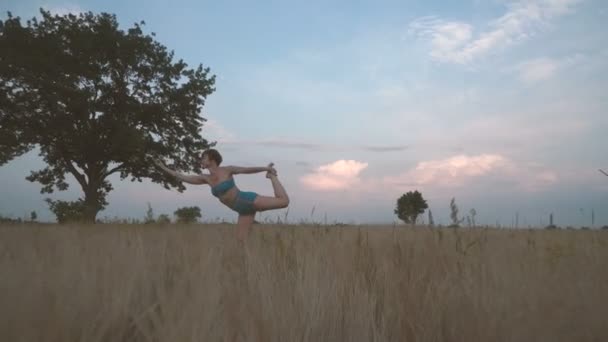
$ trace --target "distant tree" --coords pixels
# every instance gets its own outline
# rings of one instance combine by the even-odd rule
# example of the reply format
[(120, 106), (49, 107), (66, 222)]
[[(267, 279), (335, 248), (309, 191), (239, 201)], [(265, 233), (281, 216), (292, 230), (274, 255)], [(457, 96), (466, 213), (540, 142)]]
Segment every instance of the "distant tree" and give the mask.
[(451, 212), (450, 215), (452, 222), (450, 226), (455, 228), (459, 227), (461, 222), (465, 219), (460, 219), (458, 218), (458, 214), (459, 210), (457, 204), (456, 206), (455, 198), (452, 198), (450, 202), (450, 208)]
[(157, 223), (162, 224), (170, 224), (171, 222), (171, 220), (169, 216), (165, 214), (160, 214), (157, 219)]
[(429, 226), (434, 226), (434, 221), (432, 213), (432, 212), (429, 208), (428, 212), (428, 216)]
[(200, 208), (196, 206), (191, 207), (183, 207), (178, 209), (173, 213), (176, 217), (176, 221), (179, 223), (194, 223), (198, 221), (202, 217)]
[(553, 213), (550, 213), (549, 220), (549, 225), (546, 227), (544, 228), (549, 229), (558, 229), (558, 228), (554, 223), (554, 218)]
[(476, 226), (476, 222), (475, 218), (477, 214), (476, 210), (473, 208), (471, 208), (469, 214), (470, 214), (471, 224), (474, 228)]
[(426, 200), (424, 200), (420, 192), (416, 191), (412, 192), (408, 192), (400, 197), (397, 201), (396, 207), (394, 211), (398, 218), (402, 220), (406, 223), (416, 224), (417, 217), (425, 211), (428, 207)]
[(30, 219), (33, 223), (34, 222), (37, 220), (37, 215), (36, 211), (32, 211), (30, 214)]
[[(83, 190), (83, 197), (69, 204), (70, 210), (81, 210), (80, 219), (94, 223), (97, 213), (107, 205), (106, 196), (113, 188), (108, 179), (113, 173), (140, 183), (144, 177), (167, 188), (186, 189), (180, 181), (163, 173), (150, 162), (151, 156), (172, 162), (171, 169), (183, 172), (201, 172), (197, 152), (212, 145), (199, 134), (205, 120), (200, 116), (206, 97), (214, 91), (215, 76), (201, 66), (188, 70), (186, 62), (173, 60), (174, 54), (150, 35), (142, 33), (143, 21), (126, 30), (119, 29), (116, 15), (87, 13), (56, 15), (41, 9), (41, 19), (32, 18), (23, 25), (20, 19), (9, 14), (6, 20), (0, 22), (0, 166), (35, 148), (48, 166), (32, 173), (25, 179), (42, 184), (41, 194), (67, 190), (66, 174), (72, 175)], [(57, 201), (54, 208), (67, 208), (65, 201)]]
[(0, 215), (0, 223), (8, 223), (12, 224), (19, 223), (23, 223), (22, 218), (19, 217), (15, 219), (11, 217), (7, 217), (2, 215)]
[(148, 207), (145, 218), (144, 219), (144, 223), (147, 224), (155, 223), (154, 213), (150, 203), (148, 201), (147, 205)]

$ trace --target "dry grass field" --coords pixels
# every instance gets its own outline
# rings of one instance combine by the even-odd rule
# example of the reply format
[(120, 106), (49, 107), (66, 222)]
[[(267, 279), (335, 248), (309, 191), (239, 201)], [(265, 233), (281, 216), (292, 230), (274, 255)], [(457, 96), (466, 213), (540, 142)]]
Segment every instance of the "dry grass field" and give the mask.
[(158, 226), (137, 225), (58, 226), (17, 225), (0, 227), (0, 341), (314, 341), (608, 341), (608, 231), (572, 231), (473, 229), (439, 229), (394, 227), (333, 227), (256, 225), (248, 241), (241, 246), (234, 238), (234, 227), (230, 225)]

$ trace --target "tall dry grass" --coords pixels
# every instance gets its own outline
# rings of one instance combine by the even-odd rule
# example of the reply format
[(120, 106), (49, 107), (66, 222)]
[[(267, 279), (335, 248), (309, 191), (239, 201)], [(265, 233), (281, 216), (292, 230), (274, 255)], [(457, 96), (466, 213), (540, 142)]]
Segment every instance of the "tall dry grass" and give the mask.
[(299, 227), (255, 226), (245, 246), (235, 242), (233, 226), (6, 226), (0, 228), (0, 341), (403, 341), (608, 341), (608, 233), (596, 231), (524, 231), (469, 229), (465, 230), (379, 227)]

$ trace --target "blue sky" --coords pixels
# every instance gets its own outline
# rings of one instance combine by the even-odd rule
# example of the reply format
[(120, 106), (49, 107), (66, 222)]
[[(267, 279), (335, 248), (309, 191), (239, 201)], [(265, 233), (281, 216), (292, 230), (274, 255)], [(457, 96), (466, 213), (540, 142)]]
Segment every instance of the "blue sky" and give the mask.
[[(202, 132), (215, 141), (227, 164), (250, 166), (274, 161), (292, 200), (289, 213), (290, 220), (309, 219), (323, 220), (362, 223), (393, 222), (395, 200), (404, 192), (419, 189), (427, 199), (437, 222), (448, 223), (450, 198), (455, 197), (463, 213), (475, 207), (480, 223), (510, 225), (517, 211), (522, 224), (547, 224), (549, 213), (553, 212), (559, 225), (590, 225), (590, 211), (594, 208), (597, 224), (608, 224), (608, 179), (596, 170), (608, 167), (608, 95), (608, 36), (604, 24), (608, 18), (608, 2), (588, 0), (468, 1), (453, 2), (433, 1), (310, 1), (306, 2), (166, 1), (3, 1), (0, 10), (29, 19), (41, 6), (57, 13), (87, 11), (115, 13), (123, 28), (144, 19), (146, 32), (156, 32), (157, 39), (192, 66), (202, 63), (217, 75), (217, 91), (211, 95), (202, 115), (209, 120)], [(234, 221), (236, 215), (210, 195), (208, 188), (190, 186), (182, 195), (149, 183), (114, 182), (108, 208), (98, 216), (143, 217), (149, 201), (157, 213), (171, 213), (179, 206), (199, 204), (206, 219), (223, 218)], [(42, 218), (51, 218), (37, 184), (28, 183), (23, 177), (43, 164), (33, 152), (0, 168), (0, 214), (20, 216), (36, 209)], [(240, 188), (271, 195), (271, 184), (260, 174), (237, 176)], [(69, 192), (55, 194), (58, 198), (75, 199), (81, 194), (75, 185)], [(261, 214), (260, 220), (285, 214), (285, 210)]]

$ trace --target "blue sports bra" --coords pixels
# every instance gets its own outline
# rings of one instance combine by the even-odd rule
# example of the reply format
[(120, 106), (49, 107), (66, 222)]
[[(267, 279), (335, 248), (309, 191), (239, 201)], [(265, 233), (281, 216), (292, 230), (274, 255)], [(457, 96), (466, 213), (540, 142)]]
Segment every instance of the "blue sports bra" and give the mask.
[(219, 197), (223, 195), (229, 190), (235, 186), (234, 178), (230, 178), (230, 179), (224, 181), (212, 187), (211, 191), (214, 197)]

